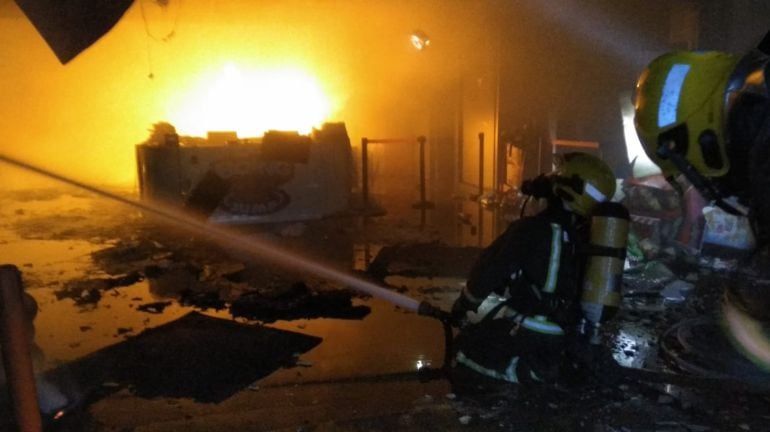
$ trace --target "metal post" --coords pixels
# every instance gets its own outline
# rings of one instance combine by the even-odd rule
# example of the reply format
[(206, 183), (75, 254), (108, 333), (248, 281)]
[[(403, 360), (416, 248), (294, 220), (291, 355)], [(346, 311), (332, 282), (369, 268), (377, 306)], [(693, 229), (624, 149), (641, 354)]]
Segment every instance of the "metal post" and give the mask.
[(31, 336), (28, 331), (29, 325), (23, 304), (21, 276), (19, 271), (14, 265), (1, 265), (0, 270), (0, 340), (2, 344), (3, 358), (7, 380), (13, 404), (13, 408), (18, 430), (26, 432), (42, 431), (42, 423), (39, 408), (34, 373), (30, 351), (30, 342)]
[(497, 163), (495, 187), (495, 194), (499, 197), (503, 194), (504, 186), (507, 180), (508, 144), (505, 140), (498, 139), (497, 144), (496, 159)]
[(420, 201), (411, 206), (416, 209), (422, 209), (422, 210), (434, 208), (434, 204), (426, 200), (426, 178), (425, 155), (425, 145), (427, 140), (425, 136), (419, 136), (417, 140), (419, 144), (419, 175)]
[(483, 132), (478, 133), (479, 145), (479, 187), (478, 192), (479, 200), (483, 196), (484, 190), (484, 139), (485, 137)]
[(420, 187), (420, 204), (425, 206), (426, 200), (426, 193), (425, 158), (425, 144), (426, 140), (425, 136), (419, 136), (417, 140), (419, 144), (419, 165)]
[(361, 142), (362, 154), (362, 207), (365, 212), (369, 207), (369, 199), (368, 176), (368, 138), (364, 137)]
[(461, 73), (460, 75), (458, 87), (457, 116), (455, 120), (457, 124), (456, 137), (457, 146), (455, 154), (455, 180), (457, 184), (462, 183), (464, 177), (463, 173), (464, 165), (464, 152), (465, 140), (464, 135), (465, 131), (463, 122), (464, 122), (463, 98), (464, 92), (464, 81)]

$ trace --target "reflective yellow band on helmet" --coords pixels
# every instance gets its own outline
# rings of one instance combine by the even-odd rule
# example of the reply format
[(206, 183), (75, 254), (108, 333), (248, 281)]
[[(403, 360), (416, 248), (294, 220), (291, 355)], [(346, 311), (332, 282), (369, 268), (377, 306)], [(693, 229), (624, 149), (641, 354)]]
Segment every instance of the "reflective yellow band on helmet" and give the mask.
[(456, 356), (457, 362), (481, 374), (494, 378), (514, 383), (518, 383), (518, 378), (516, 372), (516, 368), (518, 363), (519, 357), (513, 357), (509, 365), (503, 373), (485, 367), (481, 365), (464, 355), (463, 351), (458, 351)]
[(603, 202), (607, 200), (607, 197), (591, 183), (586, 181), (584, 186), (584, 190), (586, 194), (590, 196), (594, 201), (599, 202)]
[(540, 333), (551, 335), (564, 335), (563, 329), (557, 324), (547, 320), (544, 316), (537, 316), (535, 317), (528, 317), (523, 320), (521, 324), (526, 329)]
[(662, 91), (658, 114), (658, 127), (662, 128), (675, 123), (677, 119), (677, 114), (680, 97), (684, 82), (690, 70), (691, 66), (687, 64), (674, 64), (669, 71), (666, 77)]
[(552, 293), (555, 291), (559, 271), (561, 252), (562, 230), (560, 225), (553, 223), (551, 224), (552, 232), (551, 251), (549, 261), (548, 272), (545, 284), (543, 288), (543, 292)]

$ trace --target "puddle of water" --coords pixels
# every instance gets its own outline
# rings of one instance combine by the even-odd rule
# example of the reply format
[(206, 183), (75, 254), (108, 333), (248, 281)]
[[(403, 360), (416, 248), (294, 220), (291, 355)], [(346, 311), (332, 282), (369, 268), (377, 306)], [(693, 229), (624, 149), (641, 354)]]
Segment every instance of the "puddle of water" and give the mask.
[[(67, 280), (104, 276), (93, 265), (90, 254), (109, 245), (104, 237), (85, 240), (75, 240), (64, 237), (48, 238), (45, 225), (33, 227), (34, 239), (24, 238), (14, 230), (18, 223), (41, 220), (50, 215), (72, 214), (78, 216), (94, 211), (94, 217), (82, 217), (89, 227), (99, 224), (102, 217), (110, 218), (115, 206), (101, 207), (95, 198), (64, 193), (37, 199), (2, 198), (4, 211), (0, 211), (0, 241), (5, 263), (17, 265), (23, 273), (26, 287), (39, 303), (40, 311), (35, 321), (36, 340), (45, 354), (48, 366), (70, 361), (121, 341), (128, 337), (179, 318), (194, 309), (182, 306), (175, 300), (159, 315), (136, 310), (140, 304), (170, 300), (151, 293), (147, 281), (106, 291), (96, 307), (77, 306), (72, 299), (56, 299), (55, 292)], [(280, 321), (269, 324), (273, 327), (321, 337), (323, 341), (318, 347), (303, 355), (302, 362), (311, 366), (279, 370), (263, 380), (264, 385), (280, 385), (306, 381), (320, 381), (414, 371), (425, 366), (440, 366), (443, 360), (444, 344), (442, 328), (438, 321), (407, 312), (378, 299), (363, 299), (354, 302), (371, 307), (371, 313), (362, 320), (323, 319)], [(395, 278), (388, 281), (392, 286), (406, 287), (408, 295), (427, 300), (447, 310), (460, 291), (460, 282), (454, 279), (442, 278)], [(364, 270), (383, 244), (359, 244), (352, 246), (353, 270)], [(230, 318), (228, 311), (208, 311), (202, 313), (221, 318)]]
[(657, 337), (653, 330), (632, 322), (625, 322), (620, 324), (619, 328), (613, 340), (613, 358), (622, 366), (632, 368), (649, 368), (656, 366), (658, 355), (658, 348)]
[(12, 264), (16, 266), (23, 272), (26, 288), (32, 290), (42, 287), (55, 287), (60, 286), (62, 282), (80, 277), (93, 270), (90, 255), (91, 253), (104, 247), (104, 245), (96, 245), (86, 241), (72, 240), (66, 241), (44, 240), (25, 240), (0, 228), (0, 245), (3, 255), (3, 264)]
[[(266, 385), (279, 385), (304, 381), (320, 381), (412, 371), (425, 366), (440, 366), (443, 360), (443, 335), (440, 322), (401, 310), (386, 302), (376, 299), (356, 300), (355, 305), (363, 304), (371, 307), (371, 313), (362, 320), (320, 319), (281, 321), (269, 324), (273, 327), (321, 337), (324, 342), (302, 357), (303, 362), (313, 366), (280, 370), (264, 380)], [(55, 293), (59, 286), (37, 288), (28, 290), (38, 302), (40, 310), (35, 321), (36, 340), (45, 354), (49, 366), (73, 360), (152, 328), (179, 318), (195, 308), (180, 305), (175, 299), (159, 315), (136, 310), (140, 304), (171, 300), (151, 293), (147, 280), (135, 284), (106, 291), (96, 306), (79, 306), (71, 299), (57, 300)], [(85, 276), (90, 267), (90, 256), (86, 253), (99, 248), (85, 242), (63, 241), (27, 241), (18, 244), (34, 243), (37, 247), (30, 249), (27, 260), (35, 263), (31, 269), (38, 278), (46, 279), (52, 272), (39, 273), (40, 269), (55, 265), (47, 261), (60, 249), (79, 251), (69, 256), (57, 256), (56, 266), (68, 270), (56, 280)], [(448, 295), (441, 294), (452, 280), (395, 278), (395, 286), (411, 285), (410, 293), (434, 301), (439, 296), (446, 298), (449, 305), (456, 295), (450, 290)], [(202, 313), (212, 316), (229, 319), (229, 312), (209, 310)], [(424, 294), (424, 290), (439, 286), (439, 293)], [(83, 243), (72, 250), (73, 243)], [(42, 253), (34, 256), (35, 249)]]
[[(35, 320), (36, 340), (50, 363), (65, 362), (73, 360), (110, 345), (121, 342), (124, 338), (137, 335), (146, 329), (158, 326), (179, 318), (194, 309), (181, 306), (174, 300), (160, 315), (136, 310), (139, 305), (168, 299), (155, 297), (150, 292), (146, 280), (133, 285), (106, 291), (97, 306), (77, 306), (72, 299), (57, 300), (54, 293), (55, 289), (46, 288), (31, 290), (30, 294), (38, 300), (39, 312)], [(225, 318), (229, 317), (225, 311), (212, 311), (203, 312), (209, 315)]]
[(275, 327), (322, 337), (323, 341), (319, 346), (304, 355), (301, 359), (310, 363), (313, 367), (287, 369), (276, 372), (262, 381), (266, 385), (281, 384), (303, 381), (331, 380), (351, 377), (372, 376), (416, 370), (425, 366), (440, 367), (443, 361), (443, 336), (441, 324), (437, 321), (398, 309), (382, 300), (373, 299), (362, 303), (372, 307), (372, 312), (361, 321), (327, 319), (305, 320), (274, 323)]
[[(301, 357), (302, 363), (310, 366), (280, 370), (263, 380), (263, 385), (279, 385), (308, 381), (320, 381), (412, 371), (424, 366), (440, 366), (443, 360), (443, 334), (440, 322), (401, 310), (381, 300), (371, 299), (354, 302), (371, 307), (372, 312), (362, 320), (318, 319), (271, 322), (270, 327), (321, 337), (324, 342)], [(40, 311), (35, 321), (37, 331), (36, 338), (50, 364), (70, 361), (110, 345), (121, 342), (124, 338), (179, 318), (194, 309), (190, 307), (181, 306), (175, 301), (160, 314), (151, 314), (135, 309), (140, 304), (164, 300), (153, 296), (149, 291), (148, 284), (144, 281), (128, 287), (123, 287), (106, 292), (96, 307), (85, 308), (75, 305), (71, 299), (56, 300), (52, 289), (39, 289), (32, 292), (40, 304)], [(208, 310), (202, 313), (212, 316), (229, 319), (229, 312)]]

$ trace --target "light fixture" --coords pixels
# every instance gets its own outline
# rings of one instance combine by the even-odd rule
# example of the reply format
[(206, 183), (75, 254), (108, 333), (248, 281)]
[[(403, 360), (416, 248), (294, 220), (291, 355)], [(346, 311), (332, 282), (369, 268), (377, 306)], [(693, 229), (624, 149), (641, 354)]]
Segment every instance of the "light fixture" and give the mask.
[(410, 40), (415, 49), (421, 51), (426, 49), (430, 44), (430, 40), (427, 34), (420, 30), (416, 30), (410, 35)]

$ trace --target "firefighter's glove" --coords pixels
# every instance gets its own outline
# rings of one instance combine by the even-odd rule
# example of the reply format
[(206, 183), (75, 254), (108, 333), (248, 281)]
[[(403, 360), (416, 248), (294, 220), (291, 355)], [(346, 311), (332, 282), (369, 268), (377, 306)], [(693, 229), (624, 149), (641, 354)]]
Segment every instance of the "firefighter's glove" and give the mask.
[(467, 312), (473, 310), (473, 311), (477, 310), (478, 306), (466, 298), (467, 297), (462, 293), (454, 303), (451, 310), (451, 314), (452, 322), (459, 327), (463, 327), (467, 319)]

